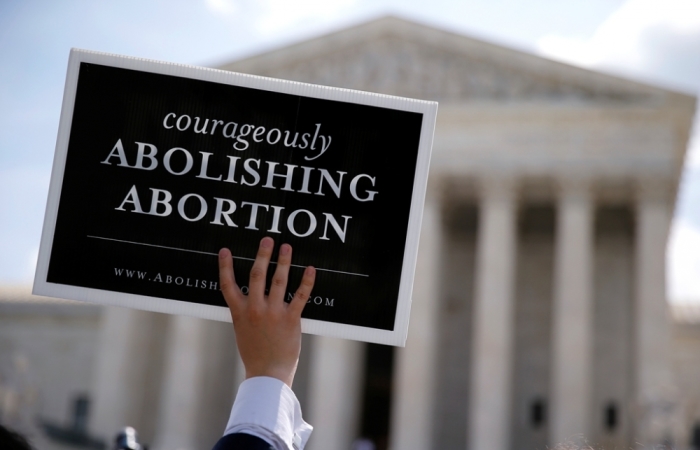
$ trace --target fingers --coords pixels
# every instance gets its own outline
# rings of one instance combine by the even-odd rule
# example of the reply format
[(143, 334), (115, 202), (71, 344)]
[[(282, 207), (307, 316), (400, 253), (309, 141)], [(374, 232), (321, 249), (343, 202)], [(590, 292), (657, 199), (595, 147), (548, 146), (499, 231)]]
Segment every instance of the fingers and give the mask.
[(268, 237), (264, 237), (260, 242), (258, 252), (254, 263), (250, 273), (249, 290), (249, 297), (264, 299), (267, 271), (270, 259), (274, 246), (274, 242), (272, 238)]
[[(261, 241), (250, 275), (248, 298), (264, 299), (267, 271), (274, 246), (274, 241), (269, 237), (265, 237)], [(292, 256), (292, 247), (288, 244), (283, 244), (280, 248), (277, 266), (272, 281), (269, 298), (274, 302), (282, 303), (285, 297)], [(229, 307), (233, 307), (237, 299), (244, 297), (236, 283), (233, 271), (232, 257), (229, 249), (222, 249), (219, 253), (220, 281), (222, 291)], [(289, 305), (293, 313), (299, 316), (309, 298), (315, 282), (316, 270), (309, 265), (305, 270), (299, 287)]]
[(233, 268), (233, 262), (231, 252), (226, 248), (222, 248), (219, 252), (219, 274), (221, 290), (228, 305), (230, 308), (237, 297), (239, 289), (236, 283)]
[(291, 263), (292, 253), (292, 247), (288, 244), (284, 244), (280, 247), (276, 271), (272, 279), (269, 297), (271, 301), (281, 303), (284, 299), (288, 279), (288, 275)]
[(305, 305), (309, 298), (315, 282), (316, 271), (314, 267), (310, 266), (305, 269), (305, 270), (299, 287), (288, 307), (296, 314), (300, 315)]

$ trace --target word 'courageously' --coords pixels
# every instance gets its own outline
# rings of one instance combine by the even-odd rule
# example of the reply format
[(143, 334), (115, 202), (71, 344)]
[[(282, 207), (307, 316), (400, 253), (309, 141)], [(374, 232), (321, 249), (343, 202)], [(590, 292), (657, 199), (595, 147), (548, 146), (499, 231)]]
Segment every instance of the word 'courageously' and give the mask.
[(307, 132), (303, 133), (275, 128), (245, 124), (240, 125), (236, 122), (230, 121), (226, 123), (221, 120), (193, 118), (184, 114), (179, 116), (174, 113), (168, 113), (163, 119), (163, 127), (170, 130), (187, 131), (191, 128), (194, 133), (214, 135), (220, 133), (224, 138), (234, 139), (233, 148), (239, 151), (243, 151), (249, 148), (251, 142), (258, 143), (265, 142), (270, 145), (276, 145), (280, 143), (289, 148), (307, 149), (320, 152), (313, 156), (305, 156), (304, 159), (308, 161), (315, 160), (326, 152), (330, 146), (332, 139), (331, 135), (325, 136), (320, 134), (321, 124), (317, 123), (313, 132)]

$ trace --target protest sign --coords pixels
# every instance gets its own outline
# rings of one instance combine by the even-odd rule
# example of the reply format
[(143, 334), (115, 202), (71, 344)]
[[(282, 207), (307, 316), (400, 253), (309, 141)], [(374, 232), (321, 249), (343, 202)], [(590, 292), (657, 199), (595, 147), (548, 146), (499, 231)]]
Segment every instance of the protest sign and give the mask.
[(435, 103), (72, 49), (70, 58), (34, 289), (37, 294), (227, 321), (231, 319), (218, 286), (217, 251), (224, 246), (232, 249), (236, 277), (244, 292), (260, 238), (267, 236), (292, 245), (294, 253), (288, 288), (291, 297), (306, 265), (317, 267), (317, 283), (303, 313), (303, 332), (403, 346), (406, 337), (421, 218), (437, 107)]

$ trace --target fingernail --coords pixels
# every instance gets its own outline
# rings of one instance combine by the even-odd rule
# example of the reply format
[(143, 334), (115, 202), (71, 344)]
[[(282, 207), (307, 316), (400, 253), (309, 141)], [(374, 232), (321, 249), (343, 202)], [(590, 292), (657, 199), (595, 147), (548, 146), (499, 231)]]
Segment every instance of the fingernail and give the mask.
[(288, 244), (283, 244), (280, 248), (280, 255), (287, 255), (289, 254), (291, 250), (291, 246)]
[(228, 255), (228, 249), (226, 248), (221, 248), (219, 252), (219, 257), (223, 259), (225, 259)]
[(315, 275), (316, 271), (316, 269), (312, 266), (310, 266), (306, 268), (306, 274), (310, 276)]
[(266, 237), (262, 239), (260, 245), (264, 248), (269, 248), (273, 247), (274, 243), (273, 239), (269, 237)]

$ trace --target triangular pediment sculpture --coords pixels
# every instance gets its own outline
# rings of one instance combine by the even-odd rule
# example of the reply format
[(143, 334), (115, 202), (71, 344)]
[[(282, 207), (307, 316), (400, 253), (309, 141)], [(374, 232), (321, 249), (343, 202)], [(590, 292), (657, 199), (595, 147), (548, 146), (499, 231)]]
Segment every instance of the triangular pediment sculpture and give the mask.
[(486, 101), (558, 101), (624, 103), (654, 102), (660, 100), (668, 91), (612, 76), (571, 66), (519, 51), (393, 17), (379, 19), (286, 47), (222, 65), (222, 69), (291, 80), (443, 102)]

